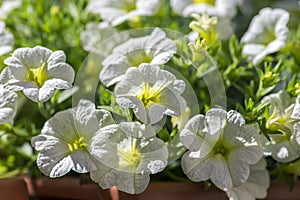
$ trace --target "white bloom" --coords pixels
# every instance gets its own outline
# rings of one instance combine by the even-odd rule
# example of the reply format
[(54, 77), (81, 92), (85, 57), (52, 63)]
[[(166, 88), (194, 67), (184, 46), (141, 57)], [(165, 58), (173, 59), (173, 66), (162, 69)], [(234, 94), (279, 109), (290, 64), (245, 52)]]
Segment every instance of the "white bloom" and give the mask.
[(255, 65), (260, 62), (266, 55), (274, 53), (278, 51), (285, 46), (286, 42), (288, 38), (288, 29), (287, 24), (289, 20), (289, 13), (282, 9), (277, 9), (265, 8), (260, 10), (259, 14), (254, 17), (251, 22), (249, 28), (242, 38), (241, 41), (245, 43), (242, 54), (250, 56), (249, 57)]
[(103, 22), (101, 23), (89, 22), (91, 23), (86, 24), (86, 29), (82, 31), (80, 35), (81, 43), (83, 47), (84, 50), (89, 51), (93, 51), (97, 46), (99, 44), (106, 39), (117, 33), (117, 31), (107, 23)]
[(22, 3), (22, 0), (3, 0), (0, 9), (0, 17), (1, 19), (5, 19), (10, 12), (16, 8), (20, 7)]
[(124, 21), (133, 19), (138, 16), (151, 16), (155, 14), (158, 10), (160, 6), (160, 1), (158, 0), (104, 0), (98, 1), (100, 0), (90, 0), (90, 1), (87, 7), (87, 10), (93, 13), (99, 14), (103, 20), (104, 21), (110, 22), (113, 26), (116, 26), (124, 22)]
[(266, 161), (265, 159), (261, 159), (257, 164), (251, 165), (250, 166), (250, 174), (248, 180), (240, 186), (232, 188), (226, 188), (224, 189), (230, 199), (231, 200), (254, 200), (257, 198), (262, 199), (266, 197), (267, 195), (267, 190), (270, 185), (270, 177), (267, 169), (266, 168)]
[(69, 172), (71, 169), (79, 173), (85, 173), (92, 169), (95, 169), (95, 163), (91, 156), (90, 152), (92, 137), (103, 127), (112, 124), (114, 122), (109, 112), (102, 110), (96, 110), (94, 104), (87, 100), (80, 100), (78, 107), (62, 111), (56, 114), (45, 123), (40, 135), (33, 137), (31, 142), (33, 147), (39, 152), (37, 160), (37, 164), (42, 173), (53, 178), (62, 176)]
[(300, 111), (299, 105), (300, 106), (299, 98), (297, 98), (296, 103), (293, 102), (295, 102), (285, 90), (282, 90), (276, 93), (272, 94), (271, 94), (262, 99), (261, 104), (270, 104), (269, 109), (269, 113), (270, 117), (268, 119), (266, 123), (266, 127), (271, 130), (291, 133), (293, 130), (293, 125), (300, 117), (299, 115)]
[(161, 70), (158, 66), (147, 64), (143, 64), (138, 68), (132, 68), (128, 69), (123, 79), (115, 88), (114, 94), (115, 94), (117, 103), (121, 106), (127, 108), (132, 108), (137, 118), (146, 124), (154, 124), (160, 121), (164, 115), (178, 116), (185, 112), (186, 102), (184, 98), (180, 96), (185, 91), (185, 81), (179, 80), (171, 73), (165, 70)]
[(0, 124), (4, 124), (8, 122), (11, 123), (12, 123), (14, 118), (16, 114), (18, 102), (18, 97), (16, 93), (4, 88), (1, 84), (0, 87)]
[(151, 34), (143, 37), (131, 38), (126, 42), (118, 46), (113, 49), (113, 53), (106, 58), (102, 63), (103, 67), (99, 77), (101, 81), (104, 85), (109, 86), (121, 80), (127, 69), (131, 67), (137, 67), (143, 63), (149, 63), (157, 65), (163, 64), (167, 63), (176, 51), (176, 46), (174, 41), (166, 37), (166, 35), (160, 28), (155, 28)]
[(5, 30), (5, 23), (1, 21), (0, 24), (0, 56), (5, 54), (11, 51), (12, 51), (14, 43), (14, 39), (13, 35)]
[(230, 188), (239, 186), (247, 180), (250, 172), (249, 165), (257, 163), (261, 158), (263, 154), (262, 149), (258, 143), (258, 135), (259, 129), (253, 126), (245, 125), (245, 121), (241, 115), (235, 111), (229, 111), (228, 113), (220, 109), (212, 109), (207, 112), (206, 116), (202, 115), (197, 115), (190, 119), (183, 130), (180, 133), (180, 139), (184, 146), (190, 150), (184, 154), (181, 162), (183, 171), (188, 177), (190, 179), (197, 182), (210, 179), (214, 184), (220, 188)]
[[(95, 23), (96, 22), (91, 22), (86, 25), (86, 29), (82, 31), (80, 37), (82, 46), (84, 50), (98, 54), (104, 56), (110, 54), (113, 48), (123, 43), (129, 39), (129, 34), (126, 34), (126, 32), (120, 33), (118, 33), (116, 29), (108, 24), (107, 22)], [(109, 37), (109, 40), (105, 40), (108, 39)]]
[(150, 126), (146, 126), (137, 122), (124, 122), (117, 125), (112, 125), (106, 127), (94, 137), (92, 144), (92, 153), (98, 160), (96, 171), (91, 171), (91, 176), (92, 180), (98, 183), (104, 189), (106, 189), (116, 185), (119, 190), (129, 193), (134, 194), (143, 192), (149, 183), (150, 179), (149, 174), (154, 174), (163, 170), (167, 166), (168, 151), (164, 142), (160, 139), (155, 137), (155, 130)]
[[(231, 19), (227, 18), (220, 18), (219, 20), (218, 18), (218, 23), (216, 25), (216, 33), (217, 33), (219, 38), (223, 40), (224, 40), (230, 37), (234, 32), (234, 30), (231, 24)], [(199, 36), (199, 34), (195, 31), (191, 31), (188, 35), (188, 39), (191, 41), (195, 41)]]
[(33, 101), (38, 102), (42, 102), (46, 101), (51, 98), (53, 94), (55, 89), (66, 89), (70, 88), (72, 83), (74, 79), (74, 71), (72, 67), (66, 63), (65, 64), (66, 57), (63, 51), (57, 51), (53, 52), (45, 47), (37, 46), (33, 48), (20, 48), (14, 51), (12, 56), (4, 60), (4, 62), (7, 66), (2, 72), (0, 76), (0, 83), (4, 85), (11, 90), (18, 91), (22, 90), (25, 96), (26, 96)]
[(171, 6), (172, 8), (176, 13), (185, 17), (188, 17), (195, 13), (196, 14), (202, 14), (206, 12), (211, 16), (216, 16), (220, 18), (224, 18), (228, 17), (231, 18), (235, 16), (237, 11), (236, 7), (240, 4), (241, 4), (241, 0), (171, 0)]
[(270, 155), (276, 160), (280, 162), (289, 162), (296, 159), (300, 156), (300, 138), (299, 140), (300, 132), (300, 126), (299, 122), (300, 116), (299, 117), (300, 109), (300, 96), (296, 99), (296, 103), (293, 103), (294, 101), (289, 95), (286, 91), (280, 91), (277, 93), (266, 96), (262, 101), (262, 105), (268, 103), (270, 104), (269, 110), (270, 116), (266, 123), (266, 128), (273, 131), (277, 131), (279, 133), (268, 134), (268, 139), (262, 136), (262, 140), (264, 143), (264, 150), (266, 155)]

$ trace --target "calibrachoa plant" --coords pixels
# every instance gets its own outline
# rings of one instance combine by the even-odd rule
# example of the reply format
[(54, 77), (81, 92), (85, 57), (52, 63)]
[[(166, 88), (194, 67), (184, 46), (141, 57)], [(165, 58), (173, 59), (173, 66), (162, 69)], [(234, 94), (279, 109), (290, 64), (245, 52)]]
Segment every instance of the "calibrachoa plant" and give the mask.
[(285, 180), (291, 188), (299, 175), (300, 157), (300, 27), (297, 22), (300, 18), (300, 5), (296, 2), (290, 5), (279, 1), (215, 0), (150, 0), (103, 0), (49, 1), (15, 0), (2, 2), (0, 28), (0, 158), (0, 178), (25, 173), (35, 176), (44, 175), (55, 178), (67, 175), (86, 173), (103, 189), (115, 186), (121, 191), (132, 194), (142, 193), (152, 181), (180, 181), (203, 182), (206, 187), (216, 187), (226, 193), (229, 199), (240, 200), (266, 198), (271, 181)]

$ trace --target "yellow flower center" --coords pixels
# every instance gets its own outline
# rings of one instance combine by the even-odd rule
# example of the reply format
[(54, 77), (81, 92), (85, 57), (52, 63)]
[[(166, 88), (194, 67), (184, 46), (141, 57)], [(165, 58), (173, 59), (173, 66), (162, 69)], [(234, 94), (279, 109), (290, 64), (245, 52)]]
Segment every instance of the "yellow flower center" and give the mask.
[(215, 5), (215, 0), (193, 0), (193, 3), (196, 4), (202, 4), (203, 3), (211, 5)]
[(223, 156), (223, 157), (227, 157), (228, 156), (230, 152), (226, 146), (220, 141), (219, 141), (214, 145), (213, 150), (214, 155), (218, 155), (219, 154)]
[(36, 83), (39, 88), (42, 87), (42, 86), (47, 79), (47, 77), (45, 63), (43, 63), (40, 67), (36, 68), (29, 68), (28, 71), (28, 75), (27, 79), (28, 81), (32, 81)]
[(125, 3), (124, 6), (124, 10), (128, 12), (133, 11), (131, 10), (136, 10), (136, 0), (127, 0), (123, 3)]
[(145, 84), (145, 85), (142, 91), (137, 97), (137, 98), (141, 100), (145, 107), (147, 107), (153, 103), (159, 103), (160, 101), (160, 100), (159, 96), (162, 89), (157, 89), (150, 86), (148, 85), (150, 84)]
[(150, 63), (152, 59), (152, 56), (147, 55), (143, 50), (136, 50), (138, 51), (131, 52), (129, 56), (128, 55), (128, 59), (131, 65), (137, 67), (141, 64), (144, 63)]
[(276, 105), (273, 112), (273, 113), (269, 118), (267, 121), (266, 126), (267, 129), (274, 131), (279, 131), (283, 133), (291, 134), (292, 132), (292, 130), (293, 124), (297, 122), (297, 120), (290, 117), (289, 113), (282, 113), (280, 112), (278, 107)]
[(68, 149), (69, 147), (70, 152), (73, 152), (79, 149), (79, 148), (83, 148), (87, 146), (87, 144), (83, 142), (84, 138), (82, 137), (79, 138), (72, 143), (70, 144), (68, 144)]
[(263, 34), (258, 37), (257, 38), (257, 43), (260, 43), (264, 45), (268, 45), (269, 43), (273, 41), (277, 38), (273, 29), (265, 29)]
[[(136, 143), (137, 143), (136, 139), (133, 139), (133, 141), (131, 141), (130, 145), (125, 145), (125, 147), (121, 144), (118, 149), (119, 162), (119, 166), (123, 168), (129, 167), (132, 168), (136, 168), (139, 164), (142, 159), (142, 156), (138, 149), (136, 147)], [(132, 144), (134, 145), (131, 145)]]

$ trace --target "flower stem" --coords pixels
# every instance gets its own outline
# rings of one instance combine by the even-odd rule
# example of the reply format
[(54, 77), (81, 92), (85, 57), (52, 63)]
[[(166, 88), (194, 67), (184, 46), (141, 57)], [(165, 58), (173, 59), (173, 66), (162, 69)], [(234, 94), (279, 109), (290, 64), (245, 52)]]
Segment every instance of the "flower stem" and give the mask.
[(181, 177), (176, 175), (170, 171), (168, 170), (165, 172), (167, 176), (176, 181), (183, 182), (190, 182), (188, 179), (184, 178)]
[(41, 102), (39, 102), (38, 105), (39, 111), (42, 116), (46, 119), (49, 119), (50, 118), (50, 114), (49, 113), (45, 108), (43, 103)]

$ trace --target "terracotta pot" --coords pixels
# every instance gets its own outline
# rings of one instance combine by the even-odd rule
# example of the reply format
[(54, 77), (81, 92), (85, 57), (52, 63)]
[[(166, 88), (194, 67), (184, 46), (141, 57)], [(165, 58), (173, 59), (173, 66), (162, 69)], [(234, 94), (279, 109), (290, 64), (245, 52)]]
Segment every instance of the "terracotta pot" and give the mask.
[(28, 200), (29, 198), (29, 196), (27, 188), (25, 181), (21, 178), (7, 178), (3, 179), (0, 179), (0, 199), (3, 200)]
[[(216, 199), (220, 200), (224, 200), (228, 199), (225, 193), (213, 187), (207, 190), (204, 189), (204, 185), (200, 183), (190, 183), (168, 182), (151, 182), (147, 188), (143, 193), (136, 195), (131, 195), (117, 190), (115, 186), (107, 190), (102, 190), (96, 183), (92, 182), (87, 178), (67, 177), (52, 179), (46, 177), (42, 177), (34, 179), (25, 178), (27, 183), (30, 196), (40, 200), (65, 200), (69, 199), (76, 200), (154, 200), (197, 200), (212, 200)], [(288, 186), (284, 183), (272, 183), (268, 193), (267, 200), (282, 200), (286, 199), (293, 200), (300, 200), (300, 182), (297, 182), (293, 191), (289, 191)]]
[[(152, 199), (159, 200), (161, 199), (166, 200), (186, 200), (184, 199), (193, 200), (210, 200), (219, 199), (217, 200), (229, 199), (224, 192), (220, 191), (215, 188), (210, 188), (209, 190), (205, 190), (203, 184), (189, 183), (177, 183), (173, 182), (167, 183), (163, 183), (157, 182), (159, 183), (151, 183), (146, 190), (142, 194), (136, 195), (130, 195), (122, 192), (118, 192), (115, 188), (114, 196), (113, 200), (121, 199), (122, 200), (154, 200)], [(292, 191), (290, 191), (286, 183), (272, 183), (268, 191), (268, 196), (265, 200), (300, 200), (300, 182), (296, 182), (294, 187)]]
[(65, 177), (53, 179), (42, 177), (34, 179), (26, 178), (25, 179), (28, 185), (28, 189), (31, 196), (41, 200), (59, 199), (64, 200), (70, 199), (77, 200), (110, 200), (139, 200), (137, 199), (145, 200), (162, 199), (166, 200), (170, 199), (175, 200), (190, 199), (188, 200), (209, 199), (227, 199), (224, 193), (213, 188), (206, 191), (202, 184), (190, 183), (162, 182), (151, 183), (148, 187), (142, 194), (134, 195), (127, 194), (119, 191), (114, 187), (113, 187), (108, 190), (102, 190), (97, 184), (92, 182), (87, 179), (83, 179), (72, 177)]
[[(227, 198), (225, 193), (216, 189), (217, 188), (212, 188), (205, 190), (203, 184), (194, 183), (160, 182), (154, 182), (156, 183), (151, 183), (143, 193), (136, 195), (131, 195), (121, 192), (120, 191), (118, 195), (121, 200), (159, 200), (163, 199), (164, 200), (215, 200), (213, 199), (222, 200), (226, 200)], [(112, 199), (117, 200), (118, 198)]]
[(29, 193), (31, 197), (34, 197), (40, 200), (48, 200), (53, 199), (65, 200), (69, 199), (76, 200), (106, 200), (110, 198), (109, 190), (103, 190), (96, 184), (89, 181), (89, 179), (74, 177), (65, 177), (57, 178), (53, 179), (46, 177), (33, 178), (25, 177), (25, 181), (26, 181)]
[(268, 191), (268, 195), (266, 199), (267, 200), (299, 200), (300, 198), (300, 182), (298, 181), (297, 181), (294, 186), (293, 190), (291, 192), (287, 184), (282, 182), (280, 183), (275, 183), (271, 184), (271, 186)]

